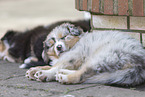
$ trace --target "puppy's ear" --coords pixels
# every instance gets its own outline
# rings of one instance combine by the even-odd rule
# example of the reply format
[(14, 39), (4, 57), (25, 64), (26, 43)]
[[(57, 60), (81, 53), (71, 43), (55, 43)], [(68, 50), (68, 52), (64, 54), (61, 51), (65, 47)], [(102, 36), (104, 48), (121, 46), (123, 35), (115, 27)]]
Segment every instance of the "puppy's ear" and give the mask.
[(76, 36), (78, 36), (82, 34), (83, 32), (83, 30), (79, 27), (72, 26), (68, 26), (67, 29), (68, 29), (70, 34)]
[(7, 31), (5, 35), (0, 39), (2, 40), (10, 40), (17, 32), (12, 30), (8, 30), (10, 31)]
[(83, 33), (83, 29), (74, 25), (70, 23), (61, 24), (63, 25), (63, 27), (67, 28), (69, 34), (70, 33), (72, 35), (77, 36), (81, 35)]
[(50, 60), (45, 50), (43, 50), (42, 55), (42, 57), (45, 63), (46, 63), (47, 65)]

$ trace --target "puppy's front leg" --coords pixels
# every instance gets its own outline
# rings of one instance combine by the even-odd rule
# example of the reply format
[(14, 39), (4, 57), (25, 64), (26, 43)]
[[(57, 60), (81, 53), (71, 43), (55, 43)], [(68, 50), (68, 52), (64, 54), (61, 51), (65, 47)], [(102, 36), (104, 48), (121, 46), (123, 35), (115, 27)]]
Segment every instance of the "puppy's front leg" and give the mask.
[(79, 52), (75, 52), (71, 51), (72, 52), (69, 52), (62, 56), (53, 67), (49, 70), (41, 70), (36, 72), (34, 76), (37, 78), (37, 81), (50, 81), (55, 80), (55, 76), (57, 72), (61, 69), (66, 69), (77, 70), (80, 66), (82, 63), (82, 59), (81, 61), (80, 56), (74, 56)]
[[(61, 61), (61, 60), (57, 62), (51, 69), (47, 70), (41, 70), (36, 72), (34, 76), (35, 77), (37, 81), (50, 81), (55, 80), (55, 76), (57, 72), (61, 69), (73, 69), (73, 71), (76, 67), (76, 69), (80, 66), (77, 64), (73, 65), (71, 61), (69, 60), (65, 60)], [(76, 59), (75, 62), (76, 60), (78, 64), (79, 63), (80, 65), (81, 62), (78, 62)]]
[(56, 80), (60, 82), (61, 83), (70, 84), (74, 84), (81, 83), (85, 81), (86, 81), (86, 79), (94, 75), (95, 73), (96, 75), (96, 72), (90, 68), (84, 67), (79, 70), (73, 71), (75, 70), (71, 71), (73, 70), (67, 70), (63, 69), (59, 70), (62, 72), (58, 72), (56, 75)]

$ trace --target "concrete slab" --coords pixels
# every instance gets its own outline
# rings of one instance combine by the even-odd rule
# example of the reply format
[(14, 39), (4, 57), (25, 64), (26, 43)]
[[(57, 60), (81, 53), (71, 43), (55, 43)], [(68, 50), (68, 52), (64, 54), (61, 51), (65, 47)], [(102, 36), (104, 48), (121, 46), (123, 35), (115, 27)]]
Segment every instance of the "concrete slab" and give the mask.
[(134, 90), (121, 88), (116, 87), (104, 86), (100, 86), (102, 85), (98, 86), (97, 86), (84, 89), (78, 91), (74, 91), (69, 93), (70, 95), (74, 95), (76, 97), (144, 97), (145, 93), (145, 92), (142, 92)]
[(0, 60), (0, 97), (40, 97), (144, 97), (145, 93), (145, 85), (137, 86), (139, 87), (125, 88), (117, 87), (101, 85), (93, 84), (86, 84), (68, 85), (63, 85), (57, 82), (38, 82), (29, 80), (25, 77), (25, 73), (27, 69), (20, 69), (18, 68), (20, 64), (18, 63), (11, 63)]

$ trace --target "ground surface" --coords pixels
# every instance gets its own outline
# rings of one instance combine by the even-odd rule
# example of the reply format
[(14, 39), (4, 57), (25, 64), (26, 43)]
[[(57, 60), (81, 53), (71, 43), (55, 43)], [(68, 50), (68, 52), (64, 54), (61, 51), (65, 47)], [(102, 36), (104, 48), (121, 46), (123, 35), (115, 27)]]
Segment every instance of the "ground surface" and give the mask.
[[(145, 85), (139, 86), (140, 87), (128, 88), (122, 88), (109, 86), (92, 84), (87, 84), (69, 85), (63, 85), (57, 82), (38, 82), (29, 80), (24, 76), (27, 69), (20, 69), (18, 68), (20, 64), (16, 63), (11, 63), (3, 61), (0, 60), (0, 97), (145, 97)], [(69, 96), (70, 95), (72, 96)]]
[[(17, 67), (21, 64), (15, 63), (11, 63), (0, 60), (0, 97), (145, 97), (145, 85), (142, 85), (138, 87), (130, 88), (123, 88), (108, 86), (92, 84), (69, 85), (62, 85), (56, 82), (49, 82), (45, 83), (33, 81), (28, 80), (24, 75), (25, 75), (26, 69), (20, 69)], [(41, 24), (46, 25), (59, 20), (75, 20), (83, 18), (83, 13), (79, 12), (80, 11), (75, 10), (74, 3), (75, 0), (0, 0), (0, 38), (7, 30), (11, 29), (18, 30), (22, 30), (29, 29)]]

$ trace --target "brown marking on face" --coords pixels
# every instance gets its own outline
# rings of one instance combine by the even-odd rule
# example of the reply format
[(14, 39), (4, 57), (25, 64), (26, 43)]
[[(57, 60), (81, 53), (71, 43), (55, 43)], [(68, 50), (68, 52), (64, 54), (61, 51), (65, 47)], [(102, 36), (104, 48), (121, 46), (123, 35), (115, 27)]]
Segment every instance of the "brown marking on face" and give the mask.
[(50, 57), (51, 56), (55, 55), (54, 50), (55, 49), (52, 48), (48, 49), (47, 53)]
[(55, 49), (54, 51), (54, 47), (53, 47), (47, 51), (47, 55), (51, 57), (53, 57), (57, 59), (59, 58), (56, 54)]
[[(70, 50), (76, 43), (77, 42), (78, 42), (80, 38), (77, 36), (72, 36), (71, 39), (67, 40), (64, 40), (66, 46), (69, 47)], [(55, 53), (54, 47), (52, 47), (48, 49), (47, 54), (48, 56), (58, 59), (59, 57), (58, 55), (57, 57), (56, 51)], [(60, 38), (62, 38), (61, 36)]]
[(75, 37), (67, 41), (65, 41), (65, 44), (70, 48), (71, 48), (78, 42), (80, 38), (77, 36), (73, 36)]
[(53, 45), (55, 43), (53, 39), (51, 39), (50, 38), (49, 43)]
[(6, 48), (3, 42), (3, 41), (0, 40), (0, 52), (3, 52)]
[[(47, 38), (47, 40), (45, 42), (47, 41), (48, 43), (50, 43), (52, 47), (48, 49), (47, 49), (48, 51), (46, 52), (48, 56), (58, 59), (59, 58), (59, 56), (57, 56), (55, 50), (54, 50), (54, 45), (53, 44), (55, 44), (55, 41), (53, 39), (50, 39), (51, 36), (49, 38)], [(73, 36), (73, 38), (70, 39), (70, 40), (64, 40), (64, 42), (66, 46), (69, 47), (70, 50), (79, 41), (80, 38), (79, 38), (79, 36)], [(63, 35), (64, 32), (61, 33), (61, 32), (56, 34), (57, 38), (55, 38), (57, 40), (57, 39), (59, 40), (59, 39), (65, 38), (67, 35), (66, 36)], [(50, 40), (49, 40), (50, 39)], [(49, 40), (49, 41), (48, 40)], [(52, 49), (53, 48), (53, 49)]]
[(58, 36), (57, 36), (59, 39), (63, 37), (62, 33), (58, 33)]
[(54, 41), (52, 40), (48, 41), (52, 44), (54, 44)]

